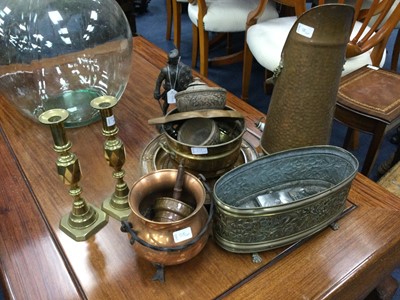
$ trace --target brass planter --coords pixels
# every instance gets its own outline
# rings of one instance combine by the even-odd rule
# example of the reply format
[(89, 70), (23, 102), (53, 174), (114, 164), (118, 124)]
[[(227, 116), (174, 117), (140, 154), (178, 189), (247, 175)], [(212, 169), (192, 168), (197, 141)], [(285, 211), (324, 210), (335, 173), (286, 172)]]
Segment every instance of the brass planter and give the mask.
[(287, 245), (309, 236), (331, 224), (344, 210), (348, 193), (358, 168), (358, 161), (352, 154), (341, 148), (330, 146), (315, 146), (284, 151), (263, 157), (238, 167), (222, 176), (214, 185), (215, 211), (213, 226), (214, 238), (221, 247), (231, 252), (246, 253), (258, 252)]
[[(219, 143), (211, 145), (193, 145), (181, 142), (177, 139), (178, 129), (182, 125), (182, 121), (163, 125), (164, 136), (166, 137), (166, 143), (160, 146), (169, 154), (171, 158), (177, 165), (182, 162), (186, 169), (197, 173), (201, 173), (208, 178), (218, 177), (233, 167), (240, 154), (243, 135), (246, 129), (244, 119), (224, 118), (215, 118), (219, 131)], [(170, 112), (173, 113), (178, 111), (176, 109)]]

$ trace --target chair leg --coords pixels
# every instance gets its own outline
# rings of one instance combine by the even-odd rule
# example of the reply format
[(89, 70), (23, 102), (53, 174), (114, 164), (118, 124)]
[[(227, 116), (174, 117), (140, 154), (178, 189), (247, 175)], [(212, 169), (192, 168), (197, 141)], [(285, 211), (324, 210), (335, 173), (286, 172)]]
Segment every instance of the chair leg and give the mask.
[(204, 30), (199, 30), (198, 37), (199, 35), (199, 50), (200, 56), (199, 54), (200, 68), (200, 74), (206, 77), (208, 76), (208, 59), (209, 45), (209, 41), (208, 32)]
[(242, 93), (241, 97), (243, 101), (248, 101), (249, 82), (250, 82), (252, 66), (253, 58), (252, 54), (246, 42), (245, 40), (243, 62), (242, 84)]
[(171, 35), (172, 19), (173, 16), (171, 15), (173, 14), (172, 9), (172, 1), (176, 1), (174, 0), (166, 0), (166, 4), (167, 18), (166, 37), (166, 40), (170, 40), (171, 39)]
[(273, 72), (269, 70), (265, 69), (264, 79), (265, 77), (264, 86), (264, 93), (267, 95), (272, 95), (273, 90), (274, 86), (275, 85), (268, 80), (273, 76)]
[(365, 175), (365, 176), (369, 176), (369, 174), (375, 162), (378, 155), (378, 152), (383, 140), (386, 128), (385, 124), (382, 123), (377, 125), (375, 131), (372, 136), (372, 140), (369, 147), (363, 166), (361, 173)]
[(349, 127), (347, 130), (343, 146), (343, 148), (350, 150), (354, 150), (358, 148), (359, 144), (359, 131), (353, 129)]
[(358, 149), (359, 145), (359, 135), (360, 137), (359, 131), (355, 130), (352, 130), (352, 132), (351, 137), (348, 138), (347, 143), (347, 149), (354, 150)]
[(179, 2), (175, 0), (172, 0), (173, 21), (174, 35), (174, 44), (177, 49), (180, 50), (181, 32), (181, 22), (182, 4)]
[(192, 68), (195, 68), (197, 64), (198, 54), (199, 36), (198, 28), (197, 26), (193, 24), (192, 27)]
[(400, 53), (400, 29), (399, 27), (397, 34), (392, 54), (391, 70), (396, 71), (397, 71), (398, 61)]

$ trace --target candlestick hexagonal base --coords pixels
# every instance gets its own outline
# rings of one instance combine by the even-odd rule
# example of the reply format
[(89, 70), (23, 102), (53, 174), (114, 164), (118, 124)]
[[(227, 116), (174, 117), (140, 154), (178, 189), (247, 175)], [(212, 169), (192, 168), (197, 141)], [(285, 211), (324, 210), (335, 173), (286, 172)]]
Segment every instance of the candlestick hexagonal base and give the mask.
[(115, 219), (119, 221), (127, 220), (131, 212), (127, 198), (121, 199), (117, 199), (116, 201), (115, 197), (111, 197), (103, 201), (102, 206), (102, 210)]
[(73, 218), (70, 213), (63, 216), (60, 222), (60, 229), (66, 234), (73, 239), (77, 241), (84, 241), (96, 233), (107, 224), (108, 220), (107, 214), (101, 210), (87, 203), (89, 209), (88, 214), (86, 214), (80, 218), (75, 216)]

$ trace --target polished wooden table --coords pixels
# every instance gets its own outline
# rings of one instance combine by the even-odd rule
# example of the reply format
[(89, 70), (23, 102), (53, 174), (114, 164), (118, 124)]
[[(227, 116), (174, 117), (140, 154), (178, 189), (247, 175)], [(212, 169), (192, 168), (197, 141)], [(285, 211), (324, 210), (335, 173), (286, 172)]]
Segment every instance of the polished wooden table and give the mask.
[[(297, 247), (272, 250), (261, 253), (262, 263), (253, 263), (250, 256), (231, 253), (222, 249), (210, 238), (202, 252), (191, 260), (181, 265), (165, 267), (165, 283), (151, 280), (155, 270), (154, 266), (136, 256), (126, 234), (120, 231), (120, 222), (110, 218), (108, 224), (95, 235), (84, 242), (75, 242), (58, 228), (60, 218), (71, 211), (72, 202), (67, 189), (59, 179), (55, 169), (56, 154), (52, 149), (53, 141), (48, 128), (25, 118), (2, 97), (0, 101), (0, 175), (0, 263), (3, 285), (9, 297), (17, 299), (207, 299), (222, 297), (236, 299), (355, 299), (364, 297), (400, 263), (400, 199), (360, 174), (356, 176), (348, 199), (358, 207), (338, 222), (340, 228), (335, 231), (330, 228), (325, 229)], [(134, 52), (131, 77), (125, 93), (114, 111), (120, 131), (119, 136), (125, 143), (127, 156), (125, 181), (130, 185), (141, 176), (140, 156), (143, 150), (158, 134), (156, 128), (147, 124), (147, 120), (161, 115), (161, 111), (156, 101), (152, 98), (155, 81), (161, 67), (165, 66), (166, 54), (142, 38), (136, 37), (134, 41)], [(111, 176), (112, 171), (103, 158), (102, 148), (104, 139), (101, 133), (101, 124), (98, 122), (89, 126), (67, 130), (67, 135), (73, 144), (72, 150), (80, 160), (83, 177), (81, 183), (85, 200), (99, 207), (104, 199), (112, 193), (115, 183)], [(262, 114), (229, 93), (227, 104), (245, 114), (247, 127), (256, 132), (254, 124)], [(246, 132), (245, 138), (257, 148), (259, 140)]]

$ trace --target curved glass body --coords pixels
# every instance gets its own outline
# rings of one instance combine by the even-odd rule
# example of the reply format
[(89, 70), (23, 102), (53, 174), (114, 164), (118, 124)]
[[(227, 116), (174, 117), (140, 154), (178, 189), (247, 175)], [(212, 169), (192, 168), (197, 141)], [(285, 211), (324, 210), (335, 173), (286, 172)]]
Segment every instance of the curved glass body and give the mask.
[(98, 112), (89, 105), (93, 98), (103, 95), (110, 95), (120, 99), (125, 89), (131, 71), (132, 37), (129, 25), (124, 13), (115, 0), (3, 0), (0, 4), (0, 48), (2, 52), (0, 56), (0, 92), (16, 106), (24, 114), (35, 120), (44, 111), (54, 108), (63, 108), (68, 110), (70, 116), (65, 123), (65, 127), (76, 127), (86, 125), (98, 119)]

